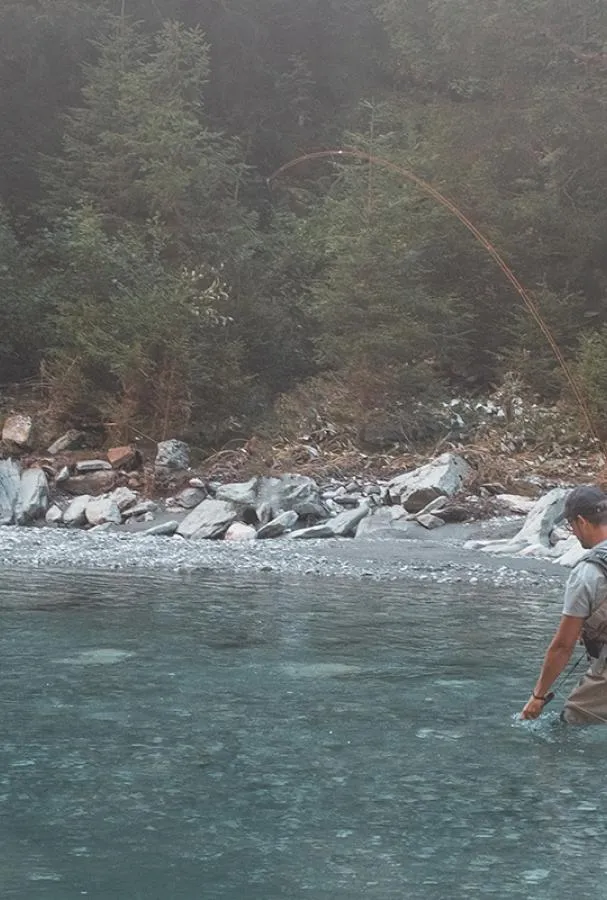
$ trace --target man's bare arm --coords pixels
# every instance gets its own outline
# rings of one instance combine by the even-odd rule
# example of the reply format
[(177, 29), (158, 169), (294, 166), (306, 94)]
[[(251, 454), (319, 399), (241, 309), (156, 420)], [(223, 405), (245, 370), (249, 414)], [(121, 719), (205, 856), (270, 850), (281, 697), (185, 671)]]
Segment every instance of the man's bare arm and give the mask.
[(580, 635), (585, 618), (563, 615), (558, 628), (546, 652), (540, 674), (535, 686), (531, 697), (525, 706), (521, 714), (523, 718), (536, 718), (541, 712), (544, 703), (542, 699), (566, 666)]

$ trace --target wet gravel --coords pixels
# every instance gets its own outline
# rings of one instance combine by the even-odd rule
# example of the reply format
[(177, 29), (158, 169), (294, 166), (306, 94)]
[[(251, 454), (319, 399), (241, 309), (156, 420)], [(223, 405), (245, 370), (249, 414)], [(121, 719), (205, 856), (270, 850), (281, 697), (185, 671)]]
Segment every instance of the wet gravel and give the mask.
[[(498, 556), (463, 548), (463, 544), (470, 536), (470, 529), (465, 527), (451, 529), (441, 536), (434, 532), (424, 539), (399, 539), (389, 538), (371, 540), (339, 539), (296, 541), (286, 539), (246, 542), (201, 541), (120, 532), (92, 533), (76, 530), (42, 528), (0, 527), (0, 569), (127, 570), (161, 571), (183, 574), (204, 571), (227, 573), (268, 572), (288, 576), (347, 577), (381, 580), (413, 579), (450, 583), (486, 582), (497, 586), (516, 583), (535, 585), (545, 581), (547, 588), (564, 584), (568, 572), (547, 561)], [(501, 535), (504, 526), (495, 526), (490, 534)]]

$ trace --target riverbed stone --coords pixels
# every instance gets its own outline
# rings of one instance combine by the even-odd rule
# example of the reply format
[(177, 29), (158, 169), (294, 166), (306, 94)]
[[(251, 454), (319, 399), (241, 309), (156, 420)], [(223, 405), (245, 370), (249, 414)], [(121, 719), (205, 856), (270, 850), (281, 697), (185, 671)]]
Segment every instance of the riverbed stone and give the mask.
[(189, 447), (185, 442), (175, 439), (158, 442), (155, 463), (155, 469), (188, 470), (190, 463)]
[(111, 498), (121, 512), (125, 511), (136, 504), (138, 497), (137, 493), (125, 486), (120, 486), (111, 491)]
[(209, 539), (220, 537), (238, 517), (238, 509), (231, 503), (214, 499), (205, 499), (183, 519), (176, 533), (186, 538)]
[(45, 516), (45, 520), (48, 525), (60, 525), (63, 521), (63, 510), (56, 504), (52, 504), (49, 508)]
[(471, 475), (473, 470), (462, 457), (451, 453), (445, 453), (427, 464), (412, 471), (396, 477), (389, 482), (388, 487), (389, 496), (392, 502), (400, 502), (408, 512), (419, 512), (429, 503), (438, 496), (451, 496), (461, 491), (466, 481)]
[(278, 516), (260, 527), (257, 533), (258, 539), (275, 538), (281, 536), (292, 529), (298, 521), (299, 517), (296, 512), (292, 510), (288, 510)]
[(233, 522), (228, 528), (224, 536), (224, 541), (248, 541), (257, 539), (257, 532), (255, 528), (242, 522)]
[(91, 525), (95, 526), (107, 523), (122, 524), (122, 515), (113, 497), (110, 495), (93, 499), (86, 505), (85, 512), (86, 521)]
[(65, 525), (73, 527), (78, 527), (84, 525), (86, 521), (86, 517), (85, 513), (88, 503), (93, 499), (91, 495), (87, 494), (82, 494), (70, 502), (64, 512), (63, 519)]
[(44, 516), (48, 508), (49, 500), (49, 487), (45, 472), (40, 468), (36, 467), (24, 470), (21, 474), (19, 491), (15, 511), (15, 519), (18, 525), (22, 525), (32, 522)]
[(19, 464), (10, 459), (8, 460), (0, 460), (0, 525), (11, 525), (14, 520), (16, 507), (20, 489), (20, 482), (21, 468)]
[(8, 444), (13, 444), (20, 448), (31, 446), (33, 427), (33, 421), (30, 416), (19, 414), (15, 414), (10, 416), (5, 420), (2, 431), (2, 440)]

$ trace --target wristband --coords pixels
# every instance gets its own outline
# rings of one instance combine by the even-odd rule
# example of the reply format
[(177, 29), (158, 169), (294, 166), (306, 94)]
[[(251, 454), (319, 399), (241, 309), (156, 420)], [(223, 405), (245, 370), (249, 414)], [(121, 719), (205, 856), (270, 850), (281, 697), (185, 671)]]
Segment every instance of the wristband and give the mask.
[(532, 695), (535, 700), (539, 700), (544, 702), (545, 703), (547, 699), (547, 696), (540, 696), (536, 695), (534, 691), (532, 691)]

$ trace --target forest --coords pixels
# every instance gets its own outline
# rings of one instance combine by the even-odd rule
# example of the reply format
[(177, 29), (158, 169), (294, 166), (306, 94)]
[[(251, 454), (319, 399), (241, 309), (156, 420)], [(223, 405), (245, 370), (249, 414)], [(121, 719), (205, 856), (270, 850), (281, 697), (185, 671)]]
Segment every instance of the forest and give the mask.
[[(544, 334), (490, 254), (421, 183), (452, 202), (499, 252), (527, 289), (582, 391), (599, 429), (607, 410), (607, 3), (593, 0), (0, 0), (0, 390), (35, 385), (56, 427), (103, 422), (116, 440), (130, 441), (134, 433), (191, 440), (199, 447), (219, 447), (232, 438), (321, 426), (324, 409), (374, 446), (432, 439), (431, 405), (455, 396), (486, 395), (506, 381), (544, 403), (574, 403), (570, 387)], [(321, 150), (348, 150), (347, 154), (317, 155)]]

